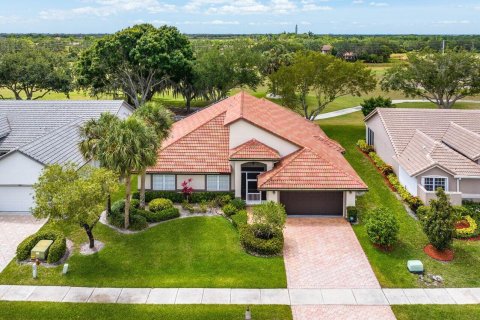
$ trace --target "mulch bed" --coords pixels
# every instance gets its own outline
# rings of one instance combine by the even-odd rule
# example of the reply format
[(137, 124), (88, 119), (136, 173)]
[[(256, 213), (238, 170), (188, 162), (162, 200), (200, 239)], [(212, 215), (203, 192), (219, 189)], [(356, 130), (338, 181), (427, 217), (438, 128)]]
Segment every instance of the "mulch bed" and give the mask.
[(373, 246), (379, 250), (385, 252), (392, 252), (394, 248), (393, 246), (385, 246), (378, 244), (373, 243)]
[(388, 187), (392, 190), (390, 191), (396, 192), (396, 190), (393, 185), (392, 185), (388, 179), (376, 165), (374, 161), (372, 160), (368, 154), (364, 152), (357, 146), (357, 150), (365, 156), (373, 165), (373, 166), (380, 174), (383, 178)]
[(454, 257), (454, 253), (452, 250), (448, 249), (444, 250), (445, 251), (440, 251), (436, 249), (430, 244), (424, 247), (424, 251), (427, 255), (436, 260), (445, 262), (452, 261)]
[(455, 229), (464, 229), (470, 227), (470, 225), (468, 221), (466, 220), (460, 220), (462, 221), (458, 221), (455, 225)]
[(469, 238), (455, 238), (456, 240), (469, 241), (480, 241), (480, 235), (476, 235), (478, 236), (474, 236)]

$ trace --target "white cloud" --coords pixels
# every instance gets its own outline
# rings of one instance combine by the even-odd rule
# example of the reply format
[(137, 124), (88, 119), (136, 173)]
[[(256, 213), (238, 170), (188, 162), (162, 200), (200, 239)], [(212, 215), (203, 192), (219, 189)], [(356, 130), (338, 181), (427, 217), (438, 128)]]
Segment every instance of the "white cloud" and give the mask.
[(304, 4), (302, 8), (302, 11), (326, 11), (333, 10), (333, 8), (329, 6), (321, 6), (311, 3), (313, 4)]
[[(224, 0), (191, 0), (182, 8), (188, 11), (194, 13), (216, 14), (221, 15), (225, 14), (232, 15), (261, 14), (261, 13), (284, 14), (288, 14), (298, 10), (296, 2), (291, 0), (271, 0), (267, 1), (253, 0), (238, 0), (234, 1)], [(309, 4), (313, 3), (312, 1), (306, 0), (301, 3)], [(319, 0), (323, 2), (324, 0)]]
[(39, 12), (39, 14), (42, 19), (53, 20), (65, 20), (74, 18), (80, 15), (88, 15), (100, 17), (106, 17), (124, 12), (128, 12), (144, 10), (150, 13), (171, 12), (176, 11), (176, 6), (171, 4), (160, 2), (156, 0), (94, 0), (86, 2), (93, 4), (88, 6), (80, 7), (69, 9), (47, 9)]
[(362, 0), (353, 0), (353, 2), (351, 3), (356, 4), (362, 4), (365, 2)]
[(389, 5), (388, 3), (382, 2), (370, 2), (369, 4), (370, 6), (379, 7), (384, 7)]

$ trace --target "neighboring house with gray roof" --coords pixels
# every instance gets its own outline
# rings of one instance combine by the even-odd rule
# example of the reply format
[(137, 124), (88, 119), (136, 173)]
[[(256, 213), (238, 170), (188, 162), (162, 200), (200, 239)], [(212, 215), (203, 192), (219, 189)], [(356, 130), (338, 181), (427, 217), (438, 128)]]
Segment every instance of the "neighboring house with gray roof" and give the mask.
[(411, 109), (401, 108), (378, 108), (365, 118), (367, 143), (373, 145), (377, 153), (384, 161), (392, 166), (400, 181), (410, 193), (417, 196), (426, 203), (431, 199), (435, 198), (435, 190), (441, 186), (449, 195), (453, 204), (461, 204), (462, 200), (480, 201), (480, 110)]
[(28, 212), (33, 205), (33, 185), (37, 180), (43, 168), (47, 165), (72, 162), (80, 167), (87, 163), (80, 152), (78, 146), (80, 140), (79, 129), (84, 122), (90, 119), (99, 118), (101, 114), (107, 112), (125, 118), (134, 111), (128, 104), (121, 100), (53, 101), (12, 101), (0, 101), (0, 212)]

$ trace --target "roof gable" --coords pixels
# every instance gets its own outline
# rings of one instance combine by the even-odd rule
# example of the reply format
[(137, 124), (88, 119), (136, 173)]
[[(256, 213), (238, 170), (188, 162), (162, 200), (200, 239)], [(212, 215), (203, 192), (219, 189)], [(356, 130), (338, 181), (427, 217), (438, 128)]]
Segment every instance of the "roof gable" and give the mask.
[(445, 133), (442, 138), (442, 141), (449, 146), (473, 161), (477, 161), (480, 157), (480, 134), (476, 133), (465, 128), (451, 121), (450, 125)]
[(11, 129), (9, 124), (8, 119), (6, 115), (0, 115), (0, 138), (2, 138), (6, 136), (10, 133)]
[(266, 159), (277, 160), (281, 158), (278, 151), (260, 142), (255, 139), (252, 139), (238, 146), (230, 151), (230, 159), (255, 159), (259, 160), (262, 159)]

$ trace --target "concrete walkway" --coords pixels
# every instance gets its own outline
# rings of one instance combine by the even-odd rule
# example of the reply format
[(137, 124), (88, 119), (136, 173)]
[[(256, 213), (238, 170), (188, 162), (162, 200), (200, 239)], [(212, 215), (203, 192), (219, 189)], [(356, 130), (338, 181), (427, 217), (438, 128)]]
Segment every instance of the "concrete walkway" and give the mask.
[[(318, 115), (314, 120), (318, 120), (331, 118), (340, 116), (356, 112), (361, 111), (361, 106), (354, 106), (356, 107), (352, 107), (343, 109)], [(393, 105), (394, 104), (409, 103), (416, 102), (431, 102), (427, 100), (407, 99), (402, 99), (400, 100), (392, 100)], [(457, 102), (474, 103), (480, 103), (480, 101), (470, 100), (460, 100)]]
[(252, 289), (208, 288), (105, 288), (56, 286), (34, 286), (0, 285), (0, 301), (37, 301), (60, 302), (97, 303), (148, 304), (239, 304), (252, 305), (273, 304), (297, 306), (320, 306), (324, 305), (359, 306), (380, 306), (418, 304), (480, 304), (480, 288), (414, 289)]

